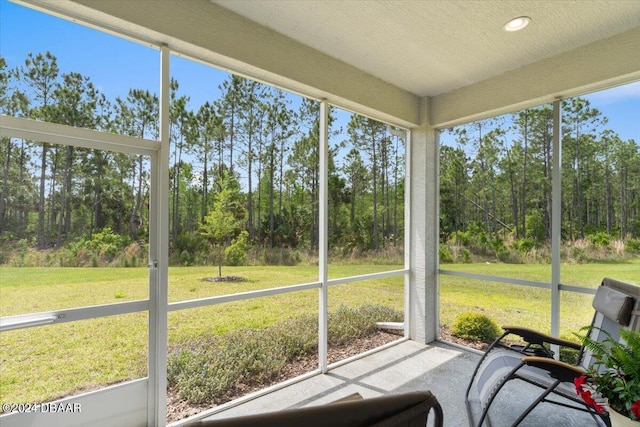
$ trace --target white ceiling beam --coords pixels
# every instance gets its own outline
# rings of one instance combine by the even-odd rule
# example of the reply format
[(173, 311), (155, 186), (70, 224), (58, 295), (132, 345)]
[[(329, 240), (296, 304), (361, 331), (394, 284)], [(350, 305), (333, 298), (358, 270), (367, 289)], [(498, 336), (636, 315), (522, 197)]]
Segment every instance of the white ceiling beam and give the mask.
[(532, 64), (430, 99), (429, 122), (433, 127), (444, 128), (463, 123), (494, 116), (552, 102), (558, 98), (563, 99), (635, 81), (640, 80), (640, 27), (617, 35)]

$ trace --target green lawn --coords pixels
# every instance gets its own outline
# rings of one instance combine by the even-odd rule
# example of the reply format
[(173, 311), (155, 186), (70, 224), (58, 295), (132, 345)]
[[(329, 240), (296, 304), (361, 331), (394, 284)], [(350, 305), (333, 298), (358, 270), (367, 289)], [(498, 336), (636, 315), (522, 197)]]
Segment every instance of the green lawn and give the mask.
[[(501, 325), (511, 324), (524, 325), (549, 333), (551, 313), (550, 291), (546, 289), (450, 276), (440, 275), (440, 322), (444, 325), (451, 325), (458, 314), (468, 311), (483, 312), (495, 319)], [(604, 277), (611, 277), (619, 280), (637, 283), (640, 278), (640, 258), (632, 262), (618, 263), (566, 264), (561, 265), (561, 284), (596, 288)], [(551, 270), (550, 265), (532, 264), (504, 264), (474, 263), (472, 264), (443, 264), (440, 269), (495, 276), (509, 277), (542, 282), (550, 282)], [(590, 323), (593, 313), (591, 306), (592, 296), (570, 292), (561, 292), (560, 299), (560, 334), (570, 339), (572, 332)]]
[[(19, 403), (52, 399), (61, 394), (146, 376), (147, 333), (147, 313), (145, 312), (6, 332), (0, 335), (0, 400)], [(148, 270), (144, 268), (20, 268), (0, 267), (0, 315), (4, 316), (143, 299), (148, 298)], [(457, 314), (466, 311), (484, 311), (500, 323), (516, 323), (547, 330), (549, 322), (549, 292), (545, 290), (442, 275), (440, 295), (441, 323), (449, 326)], [(242, 327), (260, 328), (299, 314), (318, 313), (318, 290), (294, 293), (200, 308), (169, 312), (169, 344), (174, 345), (206, 333), (219, 334)], [(169, 298), (171, 302), (317, 281), (317, 266), (292, 267), (225, 267), (222, 274), (246, 277), (247, 281), (239, 283), (213, 283), (200, 280), (216, 274), (218, 269), (209, 267), (176, 267), (169, 270)], [(403, 309), (403, 276), (332, 286), (329, 290), (329, 306), (332, 311), (340, 305), (384, 304), (399, 310)], [(563, 283), (595, 286), (606, 275), (629, 281), (637, 281), (638, 263), (573, 265), (563, 266)], [(458, 264), (442, 266), (446, 269), (546, 281), (551, 273), (549, 267), (541, 265)], [(591, 315), (590, 296), (562, 294), (563, 335), (586, 323)], [(353, 276), (377, 271), (397, 269), (402, 266), (330, 266), (330, 277)]]
[[(63, 393), (145, 376), (148, 332), (146, 312), (12, 331), (0, 334), (0, 401), (31, 402), (51, 399)], [(24, 268), (0, 267), (0, 315), (4, 316), (143, 299), (148, 298), (148, 270), (144, 268)], [(318, 313), (318, 289), (243, 301), (170, 312), (168, 320), (169, 345), (175, 345), (206, 333), (219, 334), (243, 327), (260, 328), (300, 314)], [(317, 266), (295, 267), (225, 267), (222, 274), (242, 276), (248, 281), (236, 283), (201, 281), (217, 273), (217, 269), (209, 267), (178, 267), (169, 269), (169, 298), (172, 302), (317, 281)], [(335, 309), (341, 304), (353, 306), (369, 303), (385, 304), (399, 310), (403, 309), (403, 277), (398, 277), (333, 286), (329, 292), (330, 308)], [(402, 267), (374, 266), (331, 266), (333, 277), (362, 274)]]

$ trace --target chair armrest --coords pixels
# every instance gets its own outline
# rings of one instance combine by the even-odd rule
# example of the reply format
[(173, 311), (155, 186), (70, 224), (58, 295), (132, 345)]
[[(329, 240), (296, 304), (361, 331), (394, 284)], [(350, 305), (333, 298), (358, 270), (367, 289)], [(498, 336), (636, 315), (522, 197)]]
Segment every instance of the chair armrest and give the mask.
[(541, 333), (532, 329), (515, 326), (503, 326), (502, 328), (507, 332), (520, 336), (524, 340), (529, 343), (542, 345), (545, 343), (558, 345), (571, 348), (578, 350), (582, 348), (581, 344), (571, 341), (555, 337)]
[(551, 376), (564, 382), (573, 382), (573, 379), (587, 373), (583, 368), (545, 357), (529, 356), (523, 356), (522, 361), (527, 365), (543, 369), (549, 372)]

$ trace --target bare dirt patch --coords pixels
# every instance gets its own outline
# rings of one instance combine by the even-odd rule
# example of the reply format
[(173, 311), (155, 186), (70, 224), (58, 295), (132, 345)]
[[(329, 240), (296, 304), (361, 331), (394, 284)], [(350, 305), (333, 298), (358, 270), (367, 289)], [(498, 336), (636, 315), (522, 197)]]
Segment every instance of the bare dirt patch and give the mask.
[(484, 351), (488, 348), (489, 344), (481, 342), (471, 341), (466, 340), (453, 335), (449, 329), (444, 327), (440, 327), (440, 336), (443, 340), (458, 344), (478, 350)]
[(214, 276), (210, 277), (206, 277), (201, 279), (201, 281), (212, 282), (243, 282), (247, 281), (247, 279), (243, 277), (239, 276)]

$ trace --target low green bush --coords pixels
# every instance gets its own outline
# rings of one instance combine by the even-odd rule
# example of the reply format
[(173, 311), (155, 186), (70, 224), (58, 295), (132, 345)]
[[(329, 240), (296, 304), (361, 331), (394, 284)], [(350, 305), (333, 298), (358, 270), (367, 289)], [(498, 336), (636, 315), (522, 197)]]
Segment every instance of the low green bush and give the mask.
[(340, 306), (336, 311), (329, 313), (328, 322), (328, 343), (334, 345), (343, 345), (355, 338), (365, 337), (375, 331), (377, 322), (401, 322), (403, 319), (402, 313), (388, 307), (377, 305), (367, 305), (356, 308), (351, 308), (344, 306)]
[[(225, 402), (238, 386), (263, 386), (273, 379), (286, 364), (297, 357), (314, 353), (317, 349), (318, 321), (316, 315), (307, 315), (286, 320), (261, 330), (241, 329), (219, 336), (210, 335), (197, 338), (181, 344), (171, 350), (168, 359), (168, 385), (181, 398), (193, 404), (216, 403)], [(371, 333), (376, 330), (376, 321), (402, 321), (402, 313), (387, 307), (366, 305), (358, 308), (341, 307), (328, 315), (328, 340), (330, 345), (341, 345)]]
[(453, 258), (448, 248), (443, 246), (440, 246), (439, 251), (439, 258), (441, 263), (451, 263), (453, 262)]
[(588, 257), (587, 253), (585, 249), (577, 246), (573, 246), (569, 248), (570, 251), (569, 256), (574, 262), (582, 264), (588, 262)]
[(608, 233), (602, 232), (598, 232), (593, 234), (588, 235), (587, 238), (592, 245), (598, 247), (609, 247), (611, 243), (611, 237)]
[(640, 252), (640, 239), (631, 239), (627, 240), (626, 245), (627, 249), (632, 252)]
[(451, 329), (454, 335), (466, 340), (490, 343), (496, 339), (501, 334), (501, 330), (495, 321), (488, 316), (484, 314), (472, 312), (467, 312), (459, 315), (454, 322)]
[(99, 231), (92, 234), (90, 241), (82, 241), (82, 245), (98, 252), (98, 255), (112, 259), (129, 243), (129, 239), (125, 236), (114, 232), (110, 227), (106, 227)]
[(180, 265), (187, 266), (192, 265), (193, 263), (193, 257), (191, 253), (185, 249), (179, 254)]
[(536, 247), (536, 241), (532, 239), (524, 238), (526, 239), (519, 239), (514, 241), (512, 245), (513, 248), (524, 254), (528, 253), (530, 251), (534, 248)]
[(496, 258), (500, 261), (505, 263), (509, 263), (513, 264), (521, 262), (519, 255), (516, 251), (511, 250), (508, 248), (503, 246), (496, 251)]
[(232, 244), (225, 249), (225, 259), (227, 265), (235, 266), (246, 265), (247, 259), (248, 239), (249, 235), (246, 231), (242, 231), (238, 236), (238, 237), (232, 240)]

